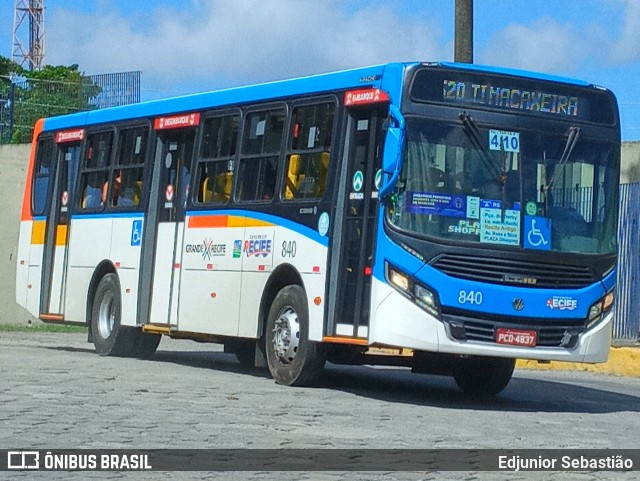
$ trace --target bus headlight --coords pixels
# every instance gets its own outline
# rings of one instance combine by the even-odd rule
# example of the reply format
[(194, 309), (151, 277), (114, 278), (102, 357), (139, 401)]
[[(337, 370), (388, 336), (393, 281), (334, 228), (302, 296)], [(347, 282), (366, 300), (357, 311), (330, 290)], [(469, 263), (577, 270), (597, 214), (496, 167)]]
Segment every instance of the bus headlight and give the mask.
[(410, 299), (421, 308), (434, 316), (439, 318), (440, 312), (437, 296), (432, 290), (393, 267), (387, 264), (387, 278), (390, 284)]
[(604, 297), (600, 299), (590, 307), (588, 315), (587, 329), (589, 329), (599, 322), (604, 316), (604, 314), (608, 313), (611, 309), (613, 305), (615, 296), (614, 295), (614, 290), (608, 292)]
[(387, 266), (387, 275), (390, 283), (399, 290), (408, 295), (412, 294), (411, 293), (410, 288), (411, 282), (409, 277), (390, 266)]

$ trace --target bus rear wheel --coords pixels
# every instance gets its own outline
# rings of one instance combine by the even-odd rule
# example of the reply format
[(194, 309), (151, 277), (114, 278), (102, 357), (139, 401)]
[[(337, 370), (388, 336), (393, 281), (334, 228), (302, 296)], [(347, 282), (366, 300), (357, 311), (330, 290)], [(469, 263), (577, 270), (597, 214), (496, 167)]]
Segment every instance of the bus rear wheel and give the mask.
[(512, 377), (515, 365), (515, 359), (488, 357), (471, 357), (460, 358), (455, 361), (453, 367), (453, 376), (456, 383), (461, 390), (467, 394), (475, 396), (495, 396), (505, 389)]
[(135, 329), (122, 326), (120, 322), (121, 318), (121, 301), (118, 277), (112, 273), (108, 273), (100, 280), (94, 296), (91, 314), (91, 329), (94, 345), (97, 353), (102, 356), (128, 356), (132, 354), (138, 337)]
[(278, 292), (270, 308), (267, 321), (265, 340), (266, 356), (269, 369), (275, 381), (279, 384), (293, 386), (303, 386), (312, 384), (320, 375), (325, 363), (325, 357), (319, 344), (308, 339), (308, 306), (304, 291), (299, 285), (292, 285), (284, 288)]

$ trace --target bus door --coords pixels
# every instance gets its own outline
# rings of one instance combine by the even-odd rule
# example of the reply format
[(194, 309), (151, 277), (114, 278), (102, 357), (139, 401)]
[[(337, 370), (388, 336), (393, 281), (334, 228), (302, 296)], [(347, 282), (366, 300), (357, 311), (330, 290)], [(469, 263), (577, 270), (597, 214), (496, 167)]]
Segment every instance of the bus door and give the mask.
[(348, 115), (344, 162), (341, 168), (341, 181), (333, 239), (339, 246), (337, 251), (334, 245), (333, 252), (339, 252), (339, 256), (333, 256), (331, 262), (331, 281), (330, 296), (337, 301), (333, 305), (334, 312), (329, 312), (328, 336), (336, 335), (367, 338), (368, 334), (374, 243), (378, 205), (378, 189), (381, 177), (381, 155), (382, 123), (386, 117), (387, 110), (386, 103), (384, 107), (377, 105), (349, 109)]
[[(189, 189), (191, 165), (195, 140), (195, 128), (174, 128), (158, 131), (150, 204), (150, 216), (147, 220), (148, 225), (146, 230), (151, 231), (155, 228), (155, 240), (151, 240), (154, 236), (148, 236), (149, 232), (144, 234), (144, 249), (148, 250), (148, 243), (153, 243), (151, 250), (155, 255), (151, 259), (143, 253), (143, 259), (148, 259), (153, 265), (153, 275), (142, 274), (151, 282), (150, 291), (150, 309), (149, 322), (156, 324), (164, 324), (177, 325), (178, 300), (181, 266), (182, 239), (184, 232), (185, 209)], [(141, 311), (141, 322), (145, 322), (148, 307)], [(156, 118), (156, 131), (160, 122)], [(142, 288), (141, 293), (148, 291)]]
[[(51, 174), (54, 180), (52, 186), (49, 206), (46, 215), (42, 270), (42, 276), (40, 306), (40, 317), (47, 320), (64, 320), (64, 301), (67, 272), (68, 245), (69, 243), (70, 209), (73, 204), (76, 177), (79, 163), (81, 146), (78, 141), (83, 137), (84, 131), (77, 131), (83, 133), (76, 133), (61, 132), (56, 137), (58, 148), (54, 149), (55, 161), (51, 163), (54, 170)], [(66, 140), (73, 139), (73, 143)]]

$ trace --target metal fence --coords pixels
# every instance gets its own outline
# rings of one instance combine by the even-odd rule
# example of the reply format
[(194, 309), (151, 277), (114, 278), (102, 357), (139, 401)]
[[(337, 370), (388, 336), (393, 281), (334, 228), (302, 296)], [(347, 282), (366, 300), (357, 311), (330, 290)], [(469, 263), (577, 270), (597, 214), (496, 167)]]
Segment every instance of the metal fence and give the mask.
[(621, 184), (620, 193), (620, 213), (618, 235), (619, 248), (617, 288), (616, 295), (616, 303), (614, 309), (614, 320), (613, 337), (617, 340), (640, 340), (640, 183)]
[(140, 102), (140, 71), (81, 77), (78, 83), (37, 80), (18, 80), (0, 76), (0, 143), (22, 143), (31, 141), (33, 126), (39, 118)]

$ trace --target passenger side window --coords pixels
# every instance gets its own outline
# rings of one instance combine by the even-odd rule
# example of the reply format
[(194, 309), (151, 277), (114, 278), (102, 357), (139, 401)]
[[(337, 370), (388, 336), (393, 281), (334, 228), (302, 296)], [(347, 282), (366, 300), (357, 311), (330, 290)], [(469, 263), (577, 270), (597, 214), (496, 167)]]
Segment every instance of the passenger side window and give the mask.
[(80, 202), (80, 208), (84, 210), (97, 210), (103, 208), (107, 200), (108, 184), (108, 176), (113, 136), (113, 132), (102, 132), (88, 135), (86, 144), (85, 155), (83, 161), (81, 179)]
[(237, 185), (236, 198), (241, 201), (270, 200), (274, 197), (277, 174), (277, 166), (282, 143), (285, 119), (285, 109), (275, 109), (267, 111), (250, 113), (246, 118), (238, 174), (239, 178)]
[(286, 200), (299, 199), (320, 198), (324, 195), (329, 164), (334, 119), (335, 115), (335, 104), (330, 102), (320, 104), (297, 107), (293, 110), (291, 132), (292, 143), (287, 153), (284, 185), (282, 197)]
[(137, 209), (140, 204), (143, 192), (144, 166), (149, 132), (148, 127), (138, 127), (121, 131), (119, 136), (116, 165), (111, 174), (110, 182), (111, 186), (111, 206), (133, 209)]
[(52, 138), (39, 141), (38, 146), (35, 170), (33, 174), (32, 195), (32, 211), (33, 215), (42, 215), (45, 211), (47, 197), (51, 174), (51, 164), (54, 159), (55, 149), (55, 145)]
[(209, 118), (205, 121), (197, 171), (199, 188), (196, 201), (201, 204), (225, 204), (229, 202), (232, 193), (234, 166), (240, 119), (239, 115)]

